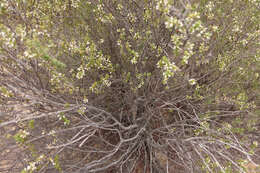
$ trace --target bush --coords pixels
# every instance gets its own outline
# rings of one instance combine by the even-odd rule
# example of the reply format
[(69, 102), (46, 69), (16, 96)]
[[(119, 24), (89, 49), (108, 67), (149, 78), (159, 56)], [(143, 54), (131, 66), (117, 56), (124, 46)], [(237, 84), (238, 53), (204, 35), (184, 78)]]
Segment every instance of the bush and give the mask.
[(21, 129), (13, 137), (25, 149), (28, 157), (27, 163), (22, 172), (170, 172), (177, 169), (181, 172), (245, 172), (242, 166), (245, 159), (250, 160), (257, 142), (247, 137), (256, 132), (259, 120), (259, 72), (260, 67), (259, 46), (259, 11), (260, 5), (258, 0), (194, 0), (190, 1), (156, 0), (119, 0), (95, 0), (83, 1), (79, 0), (33, 1), (14, 1), (2, 0), (0, 8), (0, 60), (1, 108), (7, 113), (0, 127), (16, 124)]

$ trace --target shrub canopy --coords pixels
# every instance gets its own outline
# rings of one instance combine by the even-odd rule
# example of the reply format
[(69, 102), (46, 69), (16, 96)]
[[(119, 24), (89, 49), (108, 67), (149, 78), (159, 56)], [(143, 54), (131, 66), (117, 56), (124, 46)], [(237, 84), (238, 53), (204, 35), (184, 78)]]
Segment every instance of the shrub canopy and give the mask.
[(14, 134), (14, 138), (26, 151), (27, 165), (22, 169), (22, 173), (41, 172), (148, 172), (172, 172), (176, 170), (191, 172), (244, 172), (242, 164), (245, 159), (250, 160), (257, 143), (248, 137), (256, 132), (259, 121), (260, 92), (259, 88), (260, 58), (260, 15), (260, 0), (106, 0), (2, 0), (0, 6), (0, 107), (5, 114), (1, 118), (0, 128), (16, 125), (21, 129)]

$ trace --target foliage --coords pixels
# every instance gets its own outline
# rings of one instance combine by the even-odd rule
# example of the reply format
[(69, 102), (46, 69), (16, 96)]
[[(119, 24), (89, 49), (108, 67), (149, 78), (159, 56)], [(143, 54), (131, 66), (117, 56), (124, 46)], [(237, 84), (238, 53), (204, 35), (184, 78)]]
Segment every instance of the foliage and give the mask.
[(0, 8), (0, 106), (10, 115), (0, 124), (0, 128), (12, 124), (18, 124), (21, 129), (13, 138), (28, 150), (32, 144), (37, 148), (37, 153), (28, 160), (28, 169), (24, 168), (23, 171), (47, 172), (49, 170), (63, 172), (141, 172), (171, 172), (177, 168), (187, 172), (244, 172), (238, 159), (250, 159), (253, 155), (249, 143), (256, 143), (241, 137), (256, 133), (259, 127), (260, 86), (259, 88), (260, 58), (259, 46), (260, 40), (260, 0), (138, 0), (54, 0), (17, 0), (13, 1), (1, 0)]

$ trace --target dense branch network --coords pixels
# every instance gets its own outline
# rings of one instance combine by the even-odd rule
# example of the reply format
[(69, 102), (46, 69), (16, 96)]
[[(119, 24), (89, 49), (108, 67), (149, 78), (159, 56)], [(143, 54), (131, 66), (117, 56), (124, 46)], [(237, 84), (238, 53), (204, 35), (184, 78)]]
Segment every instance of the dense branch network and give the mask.
[(147, 173), (182, 172), (212, 172), (236, 170), (240, 172), (245, 172), (237, 158), (252, 161), (253, 153), (249, 152), (249, 145), (241, 141), (241, 129), (235, 125), (247, 126), (240, 122), (247, 119), (252, 121), (251, 132), (255, 132), (257, 128), (258, 89), (259, 57), (257, 60), (257, 45), (259, 38), (258, 6), (251, 1), (246, 4), (242, 1), (231, 2), (223, 1), (162, 1), (158, 0), (146, 1), (123, 0), (119, 1), (106, 0), (102, 1), (32, 1), (15, 3), (5, 0), (1, 7), (0, 18), (0, 87), (0, 123), (0, 129), (15, 126), (17, 130), (13, 136), (17, 143), (25, 149), (26, 164), (22, 165), (24, 173), (32, 171), (43, 172), (59, 171), (84, 173), (93, 172)]

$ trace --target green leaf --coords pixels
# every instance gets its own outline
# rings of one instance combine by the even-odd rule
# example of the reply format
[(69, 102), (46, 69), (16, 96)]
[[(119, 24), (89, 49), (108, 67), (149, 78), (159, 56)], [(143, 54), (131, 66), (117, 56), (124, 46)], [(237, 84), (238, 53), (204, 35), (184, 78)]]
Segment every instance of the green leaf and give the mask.
[(54, 166), (60, 173), (62, 171), (59, 160), (59, 156), (57, 154), (54, 159)]
[(30, 129), (34, 129), (34, 126), (35, 120), (30, 120), (28, 124), (28, 125)]

